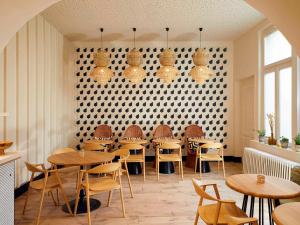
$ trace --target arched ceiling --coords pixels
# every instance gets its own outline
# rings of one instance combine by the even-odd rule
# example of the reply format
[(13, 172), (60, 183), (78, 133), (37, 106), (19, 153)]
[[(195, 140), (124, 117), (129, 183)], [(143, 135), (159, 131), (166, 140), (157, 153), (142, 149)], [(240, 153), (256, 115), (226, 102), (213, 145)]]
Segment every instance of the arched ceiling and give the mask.
[(116, 40), (124, 41), (128, 41), (132, 39), (131, 27), (137, 27), (137, 40), (142, 41), (165, 41), (165, 36), (164, 27), (170, 27), (170, 40), (177, 41), (197, 41), (199, 38), (198, 27), (201, 26), (205, 29), (203, 36), (204, 40), (215, 41), (226, 41), (234, 39), (264, 19), (263, 15), (241, 0), (162, 0), (108, 0), (90, 0), (86, 1), (78, 0), (63, 0), (44, 11), (43, 14), (49, 22), (53, 24), (67, 37), (71, 40), (76, 41), (94, 41), (99, 39), (99, 27), (105, 27), (105, 40), (112, 41)]

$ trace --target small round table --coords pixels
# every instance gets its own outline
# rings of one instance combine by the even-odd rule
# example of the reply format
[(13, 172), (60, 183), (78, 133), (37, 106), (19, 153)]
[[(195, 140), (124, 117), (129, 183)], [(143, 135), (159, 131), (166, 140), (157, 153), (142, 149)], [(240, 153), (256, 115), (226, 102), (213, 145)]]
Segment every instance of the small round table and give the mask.
[[(175, 172), (174, 167), (174, 166), (173, 162), (160, 162), (159, 168), (159, 172), (165, 174), (170, 174)], [(179, 139), (173, 138), (158, 138), (156, 139), (152, 139), (153, 143), (157, 144), (166, 143), (166, 142), (171, 143), (181, 144), (183, 142)], [(163, 149), (162, 153), (165, 154), (171, 154), (171, 151), (173, 150)]]
[[(47, 160), (52, 164), (59, 166), (82, 166), (84, 167), (92, 165), (96, 165), (96, 164), (108, 162), (113, 160), (114, 156), (113, 154), (109, 153), (90, 151), (80, 151), (76, 152), (71, 152), (58, 154), (49, 156)], [(79, 199), (77, 212), (78, 214), (87, 212), (85, 193), (84, 189), (81, 189), (80, 194), (80, 199)], [(96, 209), (100, 207), (101, 203), (99, 200), (90, 198), (90, 209), (91, 211)], [(72, 210), (73, 211), (74, 211), (75, 205), (75, 199), (74, 199), (70, 201), (70, 206)], [(68, 212), (66, 205), (63, 206), (63, 211)]]
[[(128, 169), (129, 174), (133, 175), (137, 175), (142, 173), (142, 171), (141, 164), (138, 162), (129, 162), (131, 163), (127, 163)], [(119, 141), (121, 142), (119, 143), (124, 144), (136, 144), (143, 145), (148, 143), (148, 141), (144, 139), (123, 139)], [(130, 154), (134, 155), (138, 154), (138, 151), (136, 150), (130, 150)]]
[(287, 203), (279, 206), (275, 208), (275, 209), (273, 212), (273, 218), (276, 224), (279, 225), (295, 225), (300, 223), (300, 202), (295, 202), (291, 203)]
[(245, 213), (247, 209), (248, 196), (251, 196), (250, 211), (250, 217), (253, 217), (254, 209), (254, 204), (255, 198), (259, 198), (259, 223), (260, 225), (264, 224), (264, 199), (267, 199), (268, 203), (269, 216), (269, 220), (270, 224), (274, 224), (272, 217), (273, 206), (272, 205), (272, 200), (285, 199), (294, 198), (300, 196), (300, 186), (295, 183), (291, 181), (280, 178), (269, 176), (265, 176), (265, 184), (257, 184), (257, 174), (237, 174), (226, 178), (226, 185), (232, 189), (240, 193), (244, 194), (244, 197), (242, 207), (242, 209)]
[[(213, 143), (214, 141), (214, 140), (202, 138), (190, 138), (189, 137), (188, 142), (194, 142), (199, 144), (199, 146), (200, 146), (207, 143)], [(201, 172), (204, 173), (208, 173), (212, 170), (210, 170), (210, 166), (208, 161), (203, 161), (201, 164)], [(196, 172), (199, 172), (200, 168), (200, 163), (199, 163), (197, 168)], [(207, 151), (207, 149), (201, 149), (202, 153), (206, 153)]]

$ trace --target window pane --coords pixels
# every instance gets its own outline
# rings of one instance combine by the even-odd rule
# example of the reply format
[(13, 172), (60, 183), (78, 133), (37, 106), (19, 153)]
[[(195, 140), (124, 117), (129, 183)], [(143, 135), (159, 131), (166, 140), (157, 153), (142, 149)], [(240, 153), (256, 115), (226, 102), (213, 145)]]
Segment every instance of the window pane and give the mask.
[(275, 111), (275, 74), (276, 73), (273, 72), (265, 74), (264, 79), (264, 111), (265, 125), (266, 135), (269, 136), (271, 135), (271, 132), (267, 116), (267, 114), (273, 113), (274, 115)]
[(283, 136), (289, 138), (290, 143), (291, 142), (292, 134), (291, 135), (292, 129), (292, 71), (291, 67), (283, 69), (279, 71), (279, 108), (280, 132), (280, 136)]
[(291, 57), (292, 51), (291, 45), (289, 43), (286, 39), (282, 34), (281, 32), (277, 31), (276, 31), (264, 37), (264, 64), (267, 65), (281, 60), (286, 58)]

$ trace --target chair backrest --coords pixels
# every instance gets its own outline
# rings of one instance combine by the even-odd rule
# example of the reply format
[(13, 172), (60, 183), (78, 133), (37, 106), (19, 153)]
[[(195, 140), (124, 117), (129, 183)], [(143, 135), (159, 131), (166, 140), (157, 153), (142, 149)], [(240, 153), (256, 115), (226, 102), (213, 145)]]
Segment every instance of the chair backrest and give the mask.
[(144, 146), (143, 146), (139, 144), (133, 144), (135, 143), (131, 144), (126, 144), (122, 146), (122, 149), (136, 150), (140, 150), (144, 149)]
[(71, 152), (75, 152), (76, 150), (72, 148), (67, 147), (65, 148), (60, 148), (55, 150), (52, 154), (53, 155), (65, 153)]
[(25, 160), (25, 164), (28, 170), (29, 171), (33, 173), (40, 172), (44, 173), (46, 172), (42, 169), (37, 167), (37, 166), (26, 161)]
[(143, 139), (144, 137), (142, 129), (137, 125), (131, 125), (125, 130), (124, 137), (125, 138), (138, 138)]
[(86, 171), (86, 173), (91, 174), (107, 174), (116, 172), (120, 170), (121, 166), (122, 165), (118, 162), (112, 162), (114, 163), (103, 164), (95, 167)]
[(161, 143), (158, 147), (161, 149), (180, 149), (181, 147), (179, 144), (171, 142), (165, 142)]
[(185, 137), (187, 138), (196, 137), (200, 137), (204, 136), (204, 134), (202, 128), (199, 126), (194, 124), (192, 125), (191, 125), (187, 127), (186, 126), (185, 133)]
[(198, 196), (208, 200), (215, 201), (219, 201), (218, 199), (210, 195), (206, 192), (205, 192), (201, 186), (201, 185), (198, 184), (197, 180), (193, 178), (192, 181), (194, 188), (195, 192), (199, 195)]
[(212, 149), (222, 149), (223, 148), (223, 144), (214, 142), (210, 143), (208, 143), (201, 145), (201, 148)]
[(167, 125), (164, 125), (162, 124), (158, 126), (155, 130), (153, 134), (153, 138), (156, 139), (154, 138), (169, 137), (173, 137), (172, 129)]
[(106, 151), (107, 149), (107, 148), (96, 142), (90, 141), (89, 142), (85, 142), (83, 148), (86, 151)]
[(113, 134), (112, 133), (111, 127), (107, 125), (103, 124), (104, 125), (99, 125), (96, 129), (94, 135), (94, 137), (99, 138), (112, 138)]

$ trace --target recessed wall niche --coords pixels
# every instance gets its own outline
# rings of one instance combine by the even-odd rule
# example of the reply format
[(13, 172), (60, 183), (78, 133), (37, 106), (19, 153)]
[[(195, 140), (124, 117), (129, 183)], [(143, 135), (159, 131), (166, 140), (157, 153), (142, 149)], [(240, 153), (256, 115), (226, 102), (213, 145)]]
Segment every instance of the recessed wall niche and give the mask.
[[(202, 85), (196, 84), (188, 74), (193, 65), (192, 56), (196, 49), (191, 47), (183, 47), (173, 48), (177, 56), (176, 66), (181, 73), (175, 81), (169, 85), (163, 84), (155, 74), (160, 65), (159, 62), (159, 54), (164, 48), (139, 48), (143, 55), (143, 68), (147, 71), (147, 76), (140, 84), (136, 85), (132, 84), (121, 75), (127, 66), (126, 61), (126, 55), (130, 48), (108, 48), (107, 51), (111, 53), (111, 59), (110, 68), (116, 73), (111, 81), (105, 86), (101, 86), (88, 76), (93, 66), (92, 55), (98, 48), (77, 48), (77, 60), (76, 58), (77, 70), (74, 76), (77, 76), (77, 94), (76, 98), (77, 102), (77, 107), (76, 111), (77, 115), (77, 133), (78, 143), (77, 148), (80, 148), (83, 141), (92, 137), (95, 129), (99, 124), (107, 124), (111, 126), (113, 130), (116, 143), (120, 140), (126, 128), (132, 124), (138, 124), (142, 128), (147, 139), (151, 139), (153, 131), (159, 124), (166, 124), (172, 127), (174, 136), (178, 138), (183, 138), (185, 127), (191, 124), (197, 124), (201, 126), (207, 137), (215, 139), (225, 144), (226, 150), (228, 141), (227, 135), (228, 113), (227, 103), (229, 94), (228, 89), (229, 76), (228, 55), (228, 47), (207, 47), (210, 56), (209, 65), (216, 75)], [(153, 155), (152, 149), (147, 145), (147, 155)]]

